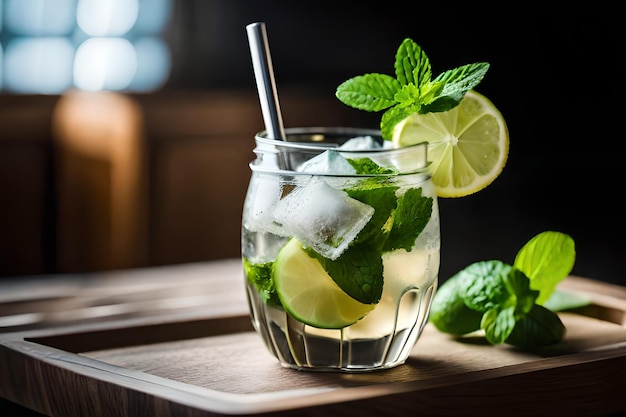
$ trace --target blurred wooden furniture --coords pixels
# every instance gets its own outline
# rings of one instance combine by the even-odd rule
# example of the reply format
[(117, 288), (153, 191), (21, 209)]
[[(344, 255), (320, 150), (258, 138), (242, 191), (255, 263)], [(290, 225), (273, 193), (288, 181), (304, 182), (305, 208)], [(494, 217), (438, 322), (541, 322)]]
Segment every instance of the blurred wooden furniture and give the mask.
[(522, 351), (506, 345), (490, 346), (479, 335), (459, 342), (427, 325), (407, 363), (392, 370), (352, 374), (303, 372), (282, 368), (253, 330), (248, 314), (241, 261), (237, 259), (99, 273), (34, 277), (0, 282), (0, 397), (47, 415), (82, 416), (187, 416), (192, 417), (238, 415), (278, 416), (379, 415), (410, 416), (472, 415), (491, 416), (613, 416), (626, 412), (621, 385), (626, 375), (626, 288), (579, 277), (568, 277), (558, 288), (590, 298), (591, 304), (579, 310), (559, 313), (568, 331), (562, 343), (541, 349)]
[(147, 224), (146, 210), (148, 186), (142, 112), (137, 102), (128, 96), (109, 92), (90, 92), (72, 91), (62, 96), (55, 109), (52, 124), (56, 161), (57, 229), (57, 267), (61, 270), (100, 270), (132, 267), (146, 262)]
[[(253, 91), (162, 92), (143, 95), (128, 95), (71, 91), (62, 96), (0, 96), (0, 277), (45, 273), (80, 272), (208, 260), (239, 256), (241, 211), (249, 177), (248, 163), (253, 159), (254, 134), (263, 129), (258, 95)], [(364, 125), (364, 118), (372, 116), (346, 107), (329, 94), (322, 98), (314, 92), (285, 90), (280, 97), (286, 126), (341, 125)]]

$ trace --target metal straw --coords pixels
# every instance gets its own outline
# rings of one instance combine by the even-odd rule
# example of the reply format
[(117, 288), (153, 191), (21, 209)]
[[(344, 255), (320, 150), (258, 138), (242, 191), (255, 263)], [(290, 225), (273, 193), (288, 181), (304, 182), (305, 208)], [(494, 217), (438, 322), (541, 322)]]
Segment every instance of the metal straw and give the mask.
[(258, 92), (265, 126), (268, 136), (273, 139), (282, 140), (286, 140), (275, 82), (265, 23), (261, 22), (256, 22), (246, 26)]

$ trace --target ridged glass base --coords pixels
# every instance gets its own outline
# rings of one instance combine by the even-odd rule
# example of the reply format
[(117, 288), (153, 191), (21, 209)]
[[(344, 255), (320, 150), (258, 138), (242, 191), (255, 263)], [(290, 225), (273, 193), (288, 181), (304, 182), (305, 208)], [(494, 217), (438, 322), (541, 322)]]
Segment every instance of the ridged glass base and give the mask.
[(391, 368), (404, 363), (420, 335), (428, 319), (429, 308), (436, 288), (436, 280), (424, 289), (416, 288), (408, 289), (402, 296), (399, 303), (383, 299), (375, 309), (365, 318), (351, 326), (338, 330), (319, 329), (298, 322), (281, 309), (265, 305), (254, 288), (248, 288), (248, 297), (254, 327), (262, 337), (267, 347), (283, 366), (300, 370), (327, 371), (360, 372)]

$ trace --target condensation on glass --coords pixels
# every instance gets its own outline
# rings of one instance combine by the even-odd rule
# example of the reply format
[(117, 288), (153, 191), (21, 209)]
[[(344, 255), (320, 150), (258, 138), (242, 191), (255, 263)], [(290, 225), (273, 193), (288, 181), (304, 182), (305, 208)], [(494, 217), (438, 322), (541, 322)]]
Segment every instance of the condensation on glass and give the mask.
[[(288, 142), (273, 140), (262, 134), (256, 136), (255, 160), (250, 164), (252, 174), (243, 209), (242, 234), (242, 252), (248, 300), (253, 324), (269, 350), (283, 366), (304, 370), (355, 372), (389, 368), (402, 364), (407, 360), (427, 321), (432, 299), (437, 287), (440, 257), (440, 237), (438, 203), (428, 167), (426, 143), (399, 149), (347, 149), (344, 143), (351, 138), (383, 144), (379, 132), (362, 129), (336, 128), (286, 128)], [(320, 292), (301, 292), (313, 279), (328, 283), (331, 278), (342, 290), (330, 305), (319, 298)], [(355, 173), (348, 165), (370, 160), (385, 169), (379, 173)], [(381, 292), (378, 299), (356, 299), (353, 284), (366, 291), (376, 286)], [(280, 289), (296, 288), (297, 297), (292, 299)], [(406, 236), (401, 245), (396, 245), (392, 236)], [(338, 303), (344, 303), (345, 308), (334, 308)], [(369, 278), (362, 279), (365, 269)], [(289, 279), (291, 284), (279, 285)], [(288, 274), (284, 265), (290, 265)]]

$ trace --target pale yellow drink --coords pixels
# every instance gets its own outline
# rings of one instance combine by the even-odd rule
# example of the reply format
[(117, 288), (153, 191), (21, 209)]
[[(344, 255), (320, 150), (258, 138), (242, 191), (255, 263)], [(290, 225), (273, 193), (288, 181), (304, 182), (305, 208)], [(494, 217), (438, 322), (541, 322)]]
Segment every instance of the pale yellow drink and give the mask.
[[(371, 131), (321, 128), (288, 130), (288, 143), (272, 141), (257, 135), (257, 158), (251, 165), (252, 175), (243, 210), (242, 246), (248, 297), (253, 324), (272, 354), (286, 367), (315, 370), (363, 371), (393, 367), (405, 362), (427, 322), (430, 305), (437, 286), (440, 246), (439, 217), (437, 199), (428, 169), (425, 144), (394, 150), (385, 149), (352, 151), (340, 150), (341, 158), (352, 160), (370, 159), (390, 172), (364, 175), (347, 172), (317, 172), (317, 167), (303, 172), (298, 169), (327, 148), (316, 145), (310, 146), (311, 140), (342, 143), (349, 137), (377, 134)], [(301, 147), (291, 141), (309, 143)], [(313, 218), (317, 223), (303, 225)], [(332, 230), (340, 222), (342, 229)]]

